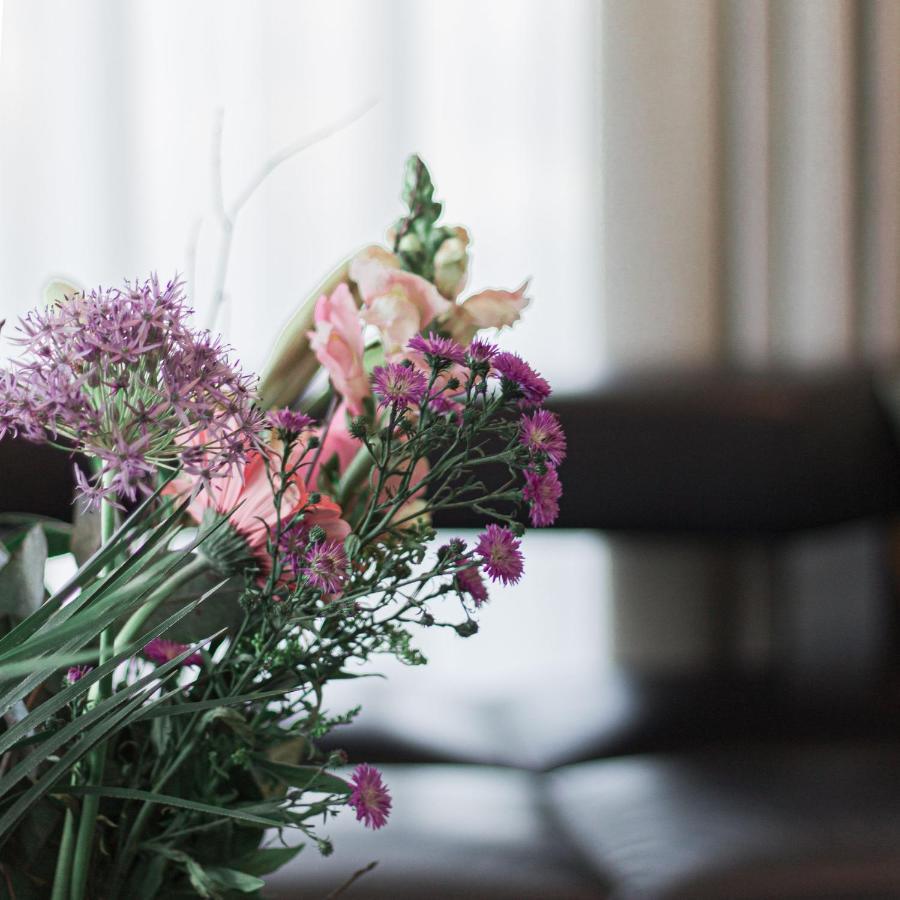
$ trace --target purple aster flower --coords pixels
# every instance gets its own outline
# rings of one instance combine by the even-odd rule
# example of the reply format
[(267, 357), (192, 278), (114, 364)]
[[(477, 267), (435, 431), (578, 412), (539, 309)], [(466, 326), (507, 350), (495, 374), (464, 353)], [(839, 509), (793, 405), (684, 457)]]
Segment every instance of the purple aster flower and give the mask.
[[(160, 665), (172, 660), (188, 649), (188, 645), (161, 638), (154, 638), (143, 649), (143, 654), (149, 660)], [(194, 652), (185, 658), (181, 665), (202, 665), (202, 656), (200, 652)]]
[(426, 337), (417, 334), (408, 342), (407, 347), (413, 351), (417, 351), (425, 355), (433, 365), (438, 362), (464, 364), (465, 360), (465, 352), (461, 346), (452, 339), (431, 334)]
[(23, 352), (0, 377), (0, 433), (14, 432), (34, 441), (64, 442), (101, 462), (101, 472), (92, 484), (83, 476), (77, 480), (81, 494), (90, 502), (119, 497), (134, 500), (139, 492), (149, 492), (158, 468), (173, 468), (187, 462), (187, 455), (202, 452), (205, 468), (212, 476), (229, 471), (257, 441), (261, 415), (253, 407), (250, 380), (229, 360), (229, 349), (207, 331), (194, 331), (187, 322), (192, 311), (185, 305), (181, 282), (171, 281), (163, 288), (154, 276), (145, 282), (65, 297), (45, 310), (34, 310), (21, 319), (15, 341)]
[(424, 397), (427, 390), (427, 380), (422, 372), (412, 367), (396, 363), (389, 363), (388, 365), (374, 368), (372, 379), (374, 391), (379, 398), (379, 408), (391, 405), (398, 407), (405, 407), (418, 405)]
[(392, 803), (391, 796), (378, 769), (366, 764), (360, 764), (355, 769), (350, 782), (352, 789), (348, 804), (356, 810), (357, 821), (363, 821), (366, 827), (378, 829), (385, 825), (390, 814)]
[(271, 411), (266, 416), (267, 423), (278, 435), (283, 441), (292, 441), (303, 431), (309, 428), (315, 423), (311, 416), (285, 408)]
[(474, 566), (459, 570), (455, 577), (457, 588), (470, 596), (478, 607), (488, 600), (488, 592), (478, 566)]
[(476, 339), (471, 342), (466, 352), (470, 364), (483, 364), (491, 362), (499, 351), (496, 345), (480, 339)]
[(520, 441), (532, 454), (542, 455), (555, 466), (559, 465), (565, 458), (567, 445), (565, 435), (559, 423), (558, 417), (551, 412), (542, 409), (536, 411), (530, 415), (524, 413), (520, 421)]
[(532, 369), (530, 365), (517, 354), (508, 352), (504, 352), (496, 355), (492, 361), (493, 368), (501, 377), (504, 383), (512, 387), (521, 399), (522, 405), (533, 406), (541, 405), (550, 395), (551, 389), (547, 381)]
[(537, 527), (545, 527), (553, 524), (559, 513), (559, 500), (562, 494), (562, 486), (555, 469), (550, 468), (543, 474), (528, 470), (525, 474), (525, 486), (523, 490), (523, 498), (530, 503), (530, 516), (532, 524)]
[(521, 542), (508, 527), (503, 527), (491, 523), (479, 537), (474, 549), (482, 556), (484, 569), (493, 581), (499, 581), (505, 584), (513, 584), (519, 581), (523, 572), (523, 558), (520, 547)]
[(87, 665), (77, 665), (69, 668), (66, 674), (65, 679), (69, 684), (73, 684), (77, 682), (87, 675), (94, 667)]
[(348, 560), (343, 545), (334, 539), (314, 543), (299, 562), (298, 571), (313, 586), (327, 595), (337, 595), (341, 593), (347, 576)]

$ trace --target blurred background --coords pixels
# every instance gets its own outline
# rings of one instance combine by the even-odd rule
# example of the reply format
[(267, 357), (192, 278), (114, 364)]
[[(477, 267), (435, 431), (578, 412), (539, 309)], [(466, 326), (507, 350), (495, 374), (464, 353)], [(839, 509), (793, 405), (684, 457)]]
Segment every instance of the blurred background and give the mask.
[[(334, 705), (365, 705), (358, 726), (338, 738), (354, 758), (386, 764), (396, 801), (395, 825), (375, 836), (339, 831), (334, 860), (303, 859), (271, 887), (285, 897), (380, 858), (352, 896), (418, 896), (423, 884), (440, 897), (900, 897), (900, 650), (896, 516), (900, 503), (896, 362), (900, 351), (900, 2), (893, 0), (301, 0), (292, 3), (0, 0), (0, 318), (13, 319), (40, 300), (45, 283), (59, 276), (89, 287), (157, 271), (184, 273), (201, 321), (215, 321), (249, 368), (260, 368), (281, 326), (323, 275), (360, 245), (379, 239), (398, 215), (402, 161), (417, 151), (432, 170), (447, 222), (466, 224), (475, 239), (469, 287), (514, 287), (530, 276), (534, 302), (503, 344), (524, 354), (554, 385), (571, 446), (560, 527), (526, 537), (527, 575), (517, 589), (495, 590), (476, 639), (424, 634), (427, 669), (380, 666), (387, 676), (335, 690)], [(6, 448), (0, 507), (10, 509), (39, 464)], [(458, 532), (480, 524), (464, 517), (439, 524)], [(216, 266), (229, 239), (232, 249), (224, 278)], [(239, 208), (230, 237), (220, 211)], [(226, 302), (212, 314), (219, 284)]]

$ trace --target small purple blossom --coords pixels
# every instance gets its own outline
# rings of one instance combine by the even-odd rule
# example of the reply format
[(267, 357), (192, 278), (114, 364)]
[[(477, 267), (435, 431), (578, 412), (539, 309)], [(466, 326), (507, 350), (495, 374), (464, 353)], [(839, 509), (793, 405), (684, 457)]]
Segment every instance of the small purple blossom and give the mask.
[(562, 486), (555, 469), (550, 468), (544, 474), (528, 470), (525, 474), (525, 486), (523, 490), (523, 497), (530, 505), (530, 517), (532, 524), (536, 527), (545, 527), (553, 524), (558, 516), (559, 512), (559, 500), (562, 494)]
[(126, 283), (125, 288), (72, 294), (44, 310), (34, 309), (20, 320), (16, 342), (23, 352), (0, 377), (0, 435), (10, 431), (33, 441), (63, 441), (99, 461), (101, 471), (92, 483), (83, 474), (77, 479), (81, 495), (91, 503), (119, 498), (134, 500), (139, 492), (150, 492), (157, 469), (187, 464), (187, 455), (202, 452), (205, 470), (214, 475), (230, 470), (258, 440), (260, 415), (252, 405), (251, 381), (229, 360), (229, 349), (208, 332), (191, 329), (181, 283), (173, 280), (163, 287), (154, 276), (142, 283)]
[(466, 354), (470, 363), (475, 365), (480, 364), (490, 363), (499, 351), (496, 345), (481, 339), (477, 339), (472, 341), (467, 349)]
[(366, 827), (378, 829), (385, 825), (390, 814), (392, 803), (391, 795), (378, 769), (366, 764), (360, 764), (355, 769), (350, 782), (352, 789), (348, 804), (356, 810), (357, 821), (363, 821)]
[[(162, 638), (154, 638), (143, 649), (144, 656), (149, 660), (157, 664), (161, 665), (172, 660), (188, 649), (189, 645), (183, 644)], [(198, 652), (194, 652), (185, 658), (181, 664), (183, 666), (202, 664), (202, 655)]]
[(408, 342), (407, 347), (411, 350), (424, 354), (430, 361), (448, 363), (465, 364), (465, 351), (459, 344), (452, 339), (432, 334), (426, 337), (417, 334)]
[(297, 569), (299, 574), (305, 577), (309, 584), (328, 595), (337, 595), (342, 592), (347, 576), (348, 560), (343, 545), (334, 539), (314, 543), (299, 562)]
[(552, 465), (557, 466), (565, 459), (567, 446), (565, 435), (555, 414), (546, 410), (540, 409), (529, 415), (524, 413), (520, 421), (520, 441), (532, 454), (544, 456)]
[(419, 405), (427, 390), (427, 380), (422, 372), (410, 366), (390, 362), (386, 366), (374, 368), (372, 379), (374, 392), (379, 398), (379, 408), (392, 405), (399, 408)]
[(64, 679), (71, 685), (76, 683), (88, 674), (94, 667), (87, 665), (77, 665), (69, 668)]
[(281, 439), (287, 441), (294, 440), (300, 433), (314, 425), (314, 420), (308, 415), (285, 408), (268, 412), (266, 420), (269, 427), (276, 431)]
[(541, 376), (533, 370), (531, 366), (517, 354), (508, 352), (503, 352), (496, 355), (492, 361), (495, 372), (500, 375), (505, 384), (511, 386), (520, 397), (522, 405), (529, 406), (536, 406), (541, 404), (550, 396), (551, 390), (549, 383)]
[(493, 581), (499, 581), (505, 584), (513, 584), (519, 581), (523, 572), (523, 557), (520, 548), (521, 542), (508, 527), (490, 524), (478, 538), (475, 549), (482, 558), (484, 569)]
[(471, 567), (460, 569), (456, 574), (456, 584), (459, 590), (471, 596), (477, 607), (480, 606), (488, 600), (488, 592), (482, 576), (478, 566), (471, 566)]

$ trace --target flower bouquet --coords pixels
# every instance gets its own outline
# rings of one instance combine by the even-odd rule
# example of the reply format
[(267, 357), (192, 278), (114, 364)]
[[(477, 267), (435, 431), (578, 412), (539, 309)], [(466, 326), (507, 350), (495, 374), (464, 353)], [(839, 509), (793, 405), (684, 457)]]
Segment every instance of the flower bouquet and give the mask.
[[(72, 293), (22, 318), (13, 339), (21, 351), (0, 377), (0, 432), (77, 451), (77, 489), (83, 509), (74, 524), (7, 515), (0, 526), (0, 887), (9, 897), (59, 899), (258, 896), (265, 876), (299, 852), (278, 839), (291, 828), (328, 854), (328, 820), (348, 805), (363, 825), (380, 829), (391, 816), (391, 793), (376, 768), (320, 748), (330, 729), (350, 722), (359, 710), (326, 709), (322, 692), (330, 680), (360, 677), (371, 658), (388, 653), (413, 666), (425, 661), (412, 642), (415, 628), (452, 628), (461, 638), (474, 635), (490, 582), (515, 583), (522, 576), (521, 519), (541, 527), (555, 520), (561, 489), (556, 470), (567, 447), (556, 417), (542, 408), (551, 388), (524, 360), (477, 335), (513, 324), (527, 303), (525, 293), (490, 290), (459, 301), (467, 277), (468, 233), (442, 225), (426, 166), (414, 156), (407, 167), (403, 197), (408, 210), (389, 234), (390, 247), (368, 246), (336, 271), (289, 323), (259, 384), (241, 372), (220, 339), (192, 326), (179, 281), (128, 283), (122, 289)], [(463, 505), (483, 515), (484, 529), (472, 546), (457, 538), (438, 546), (431, 515)], [(79, 570), (50, 597), (43, 587), (47, 556), (75, 552)]]

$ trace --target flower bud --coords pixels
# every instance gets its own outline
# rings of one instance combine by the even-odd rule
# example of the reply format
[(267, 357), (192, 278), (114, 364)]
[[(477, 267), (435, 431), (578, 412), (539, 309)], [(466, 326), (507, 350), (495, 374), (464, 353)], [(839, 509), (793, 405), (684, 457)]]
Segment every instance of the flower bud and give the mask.
[(423, 250), (422, 244), (419, 238), (411, 232), (408, 232), (401, 237), (397, 246), (398, 252), (410, 256), (417, 256), (421, 254)]
[(470, 239), (466, 228), (456, 227), (451, 235), (444, 240), (437, 249), (434, 259), (434, 283), (443, 296), (451, 300), (456, 300), (466, 283), (468, 271), (468, 246)]
[(464, 622), (454, 627), (454, 629), (459, 636), (465, 638), (470, 637), (478, 633), (479, 628), (478, 623), (471, 619), (469, 619)]

